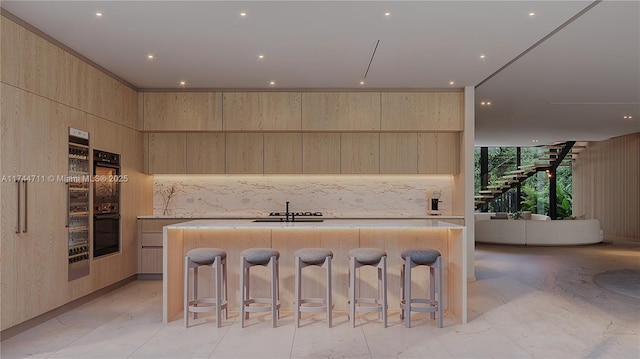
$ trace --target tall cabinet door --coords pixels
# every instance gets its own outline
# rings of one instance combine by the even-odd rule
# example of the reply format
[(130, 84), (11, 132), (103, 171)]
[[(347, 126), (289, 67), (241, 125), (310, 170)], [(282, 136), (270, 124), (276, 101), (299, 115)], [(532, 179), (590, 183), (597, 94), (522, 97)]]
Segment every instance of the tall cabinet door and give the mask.
[[(6, 126), (14, 137), (15, 143), (7, 144), (3, 141), (3, 175), (25, 176), (26, 182), (2, 187), (9, 191), (2, 193), (2, 292), (11, 294), (3, 295), (2, 316), (2, 328), (8, 327), (63, 304), (67, 278), (67, 245), (66, 226), (66, 184), (62, 178), (66, 175), (69, 114), (65, 107), (57, 103), (20, 90), (9, 90), (18, 92), (6, 100), (21, 103), (22, 112), (7, 111)], [(11, 154), (4, 152), (6, 146), (13, 146), (12, 150), (18, 152), (19, 161), (5, 164)], [(18, 191), (20, 191), (20, 201), (18, 205)], [(47, 296), (37, 295), (48, 292)]]
[(22, 226), (16, 222), (19, 220), (18, 195), (21, 184), (17, 183), (15, 178), (20, 172), (20, 154), (19, 141), (20, 129), (19, 108), (32, 110), (31, 107), (20, 106), (24, 99), (19, 90), (7, 85), (1, 84), (2, 100), (0, 108), (2, 121), (0, 121), (1, 127), (0, 135), (1, 155), (0, 167), (3, 181), (0, 185), (1, 216), (0, 269), (0, 296), (2, 300), (0, 316), (2, 320), (2, 330), (20, 321), (16, 314), (16, 307), (24, 298), (17, 295), (17, 271), (18, 258), (14, 255), (20, 242)]

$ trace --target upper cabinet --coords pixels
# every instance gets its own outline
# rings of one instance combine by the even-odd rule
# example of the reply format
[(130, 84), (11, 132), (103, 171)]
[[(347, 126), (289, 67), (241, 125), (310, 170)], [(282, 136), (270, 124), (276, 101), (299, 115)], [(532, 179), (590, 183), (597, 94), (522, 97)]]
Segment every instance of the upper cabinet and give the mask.
[(264, 174), (298, 174), (302, 173), (302, 133), (264, 133), (264, 147), (263, 151), (264, 157)]
[(221, 174), (225, 173), (225, 134), (221, 133), (201, 132), (192, 132), (186, 134), (186, 171), (190, 174)]
[(302, 131), (375, 131), (380, 130), (380, 92), (302, 92)]
[(464, 97), (462, 92), (382, 92), (382, 98), (381, 129), (392, 131), (463, 131), (463, 112)]
[(414, 92), (347, 92), (333, 91), (319, 92), (232, 91), (228, 92), (144, 92), (139, 100), (147, 141), (145, 146), (149, 173), (303, 174), (459, 174), (460, 134), (463, 130), (463, 93), (454, 91)]
[(264, 168), (264, 138), (263, 133), (226, 133), (226, 173), (237, 174), (263, 174)]
[(218, 131), (222, 130), (222, 94), (217, 92), (148, 92), (143, 94), (143, 105), (144, 127), (144, 131)]
[(340, 161), (341, 169), (341, 173), (346, 174), (379, 174), (379, 169), (380, 157), (379, 153), (380, 147), (380, 133), (341, 133), (340, 140), (340, 151), (341, 157)]
[(443, 132), (439, 133), (418, 133), (417, 143), (418, 161), (418, 173), (423, 174), (459, 174), (459, 169), (460, 147), (461, 142), (460, 137), (460, 133), (456, 132), (448, 133)]
[(303, 140), (302, 148), (303, 158), (303, 174), (339, 174), (341, 169), (340, 166), (340, 133), (303, 133)]
[(414, 174), (418, 173), (417, 133), (382, 133), (380, 136), (380, 174)]
[(223, 130), (229, 131), (300, 131), (301, 127), (301, 96), (300, 92), (225, 92), (223, 95), (223, 117), (224, 121)]
[(186, 173), (187, 168), (186, 161), (186, 133), (148, 133), (146, 137), (148, 156), (147, 172), (151, 174), (177, 174)]

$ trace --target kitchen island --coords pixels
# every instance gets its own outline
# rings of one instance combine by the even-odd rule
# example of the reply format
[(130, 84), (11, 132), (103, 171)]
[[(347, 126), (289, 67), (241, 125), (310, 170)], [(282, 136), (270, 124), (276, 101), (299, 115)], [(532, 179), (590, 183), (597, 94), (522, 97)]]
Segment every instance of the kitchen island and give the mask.
[[(292, 310), (294, 295), (294, 252), (298, 249), (308, 247), (322, 247), (333, 250), (333, 302), (337, 311), (347, 311), (348, 281), (348, 251), (353, 248), (364, 247), (376, 247), (385, 250), (388, 256), (388, 298), (390, 310), (399, 310), (401, 251), (408, 248), (437, 249), (442, 253), (443, 287), (443, 309), (461, 323), (467, 322), (466, 227), (434, 220), (380, 219), (331, 219), (320, 222), (255, 222), (251, 220), (198, 220), (165, 226), (163, 236), (163, 320), (167, 322), (182, 318), (183, 298), (183, 263), (185, 253), (192, 248), (203, 247), (218, 247), (227, 251), (229, 310), (239, 310), (239, 293), (240, 251), (254, 247), (270, 247), (280, 251), (280, 297), (282, 310)], [(305, 274), (303, 282), (303, 296), (322, 296), (325, 283), (321, 269), (311, 267)], [(360, 272), (359, 290), (362, 296), (375, 296), (377, 289), (377, 278), (374, 269), (365, 267)], [(252, 271), (252, 295), (268, 297), (269, 287), (266, 267), (258, 267)], [(418, 267), (414, 276), (414, 296), (424, 296), (427, 288), (427, 267)], [(200, 275), (199, 290), (211, 291), (209, 275)], [(202, 269), (201, 274), (209, 273)]]

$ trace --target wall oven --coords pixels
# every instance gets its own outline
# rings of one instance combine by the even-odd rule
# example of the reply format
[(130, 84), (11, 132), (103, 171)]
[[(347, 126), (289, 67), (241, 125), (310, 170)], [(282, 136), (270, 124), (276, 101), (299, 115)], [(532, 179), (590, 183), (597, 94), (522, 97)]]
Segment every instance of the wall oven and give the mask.
[(120, 250), (120, 155), (95, 149), (93, 158), (94, 162), (93, 211), (93, 258), (121, 251)]

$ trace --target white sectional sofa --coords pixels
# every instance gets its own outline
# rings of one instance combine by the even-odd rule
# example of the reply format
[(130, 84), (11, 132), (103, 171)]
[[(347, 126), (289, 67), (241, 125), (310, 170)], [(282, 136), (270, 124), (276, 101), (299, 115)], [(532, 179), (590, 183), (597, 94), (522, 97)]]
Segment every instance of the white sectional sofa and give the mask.
[(475, 241), (482, 243), (548, 246), (596, 244), (601, 242), (603, 238), (598, 219), (576, 220), (548, 220), (549, 216), (533, 215), (531, 220), (491, 219), (496, 213), (475, 213)]

